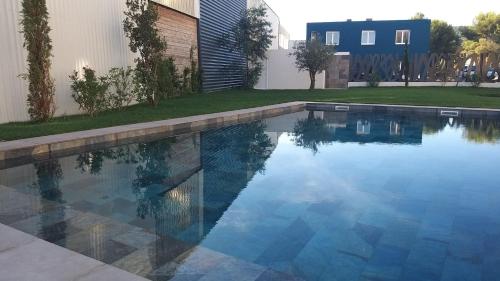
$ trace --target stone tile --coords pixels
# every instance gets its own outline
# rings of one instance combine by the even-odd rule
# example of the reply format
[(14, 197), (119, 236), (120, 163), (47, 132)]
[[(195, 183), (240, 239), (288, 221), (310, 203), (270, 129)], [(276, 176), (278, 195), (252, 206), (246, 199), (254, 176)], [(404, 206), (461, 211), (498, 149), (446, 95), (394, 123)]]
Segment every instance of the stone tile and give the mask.
[(482, 281), (498, 281), (500, 277), (500, 257), (491, 258), (487, 257), (483, 260), (483, 261), (481, 274), (482, 272)]
[(448, 245), (445, 243), (428, 240), (418, 240), (411, 249), (405, 265), (404, 274), (405, 280), (422, 280), (422, 277), (429, 277), (438, 278), (441, 274), (442, 270), (447, 254)]
[(442, 275), (441, 281), (454, 281), (458, 280), (465, 281), (481, 281), (481, 269), (479, 265), (475, 265), (462, 261), (451, 258), (447, 258), (444, 267)]
[(15, 248), (32, 242), (36, 240), (36, 238), (32, 236), (16, 230), (12, 228), (2, 224), (0, 224), (0, 254), (5, 251), (11, 250)]
[[(466, 261), (474, 264), (478, 264), (482, 263), (483, 255), (484, 255), (483, 240), (478, 237), (471, 236), (455, 235), (451, 240), (449, 244), (448, 251), (448, 255), (454, 258)], [(496, 240), (494, 245), (498, 244), (498, 240)]]
[(309, 211), (328, 216), (339, 211), (342, 207), (342, 202), (340, 201), (336, 201), (332, 202), (328, 201), (322, 201), (324, 202), (314, 203), (309, 206), (307, 210)]
[(75, 280), (76, 281), (107, 281), (111, 280), (130, 281), (146, 281), (148, 280), (138, 276), (117, 268), (109, 266), (102, 266), (93, 270), (89, 273)]
[(129, 246), (137, 248), (141, 248), (145, 247), (154, 242), (158, 239), (158, 236), (150, 233), (139, 228), (134, 228), (127, 232), (118, 235), (113, 238), (113, 240)]
[(83, 276), (98, 266), (103, 265), (96, 261), (76, 254), (41, 240), (36, 240), (32, 242), (11, 250), (0, 253), (0, 275), (2, 280), (9, 281), (25, 281), (68, 280), (73, 280), (78, 276)]
[(335, 253), (334, 257), (329, 261), (329, 264), (320, 276), (319, 280), (324, 281), (345, 281), (358, 280), (366, 265), (366, 261), (358, 257), (339, 253)]
[(256, 280), (266, 269), (265, 267), (233, 258), (228, 258), (221, 263), (216, 267), (210, 271), (199, 280), (202, 281), (216, 281), (231, 280), (252, 281)]
[(155, 268), (151, 261), (150, 250), (149, 248), (142, 248), (114, 262), (112, 265), (116, 267), (134, 274), (144, 277), (148, 276)]
[(369, 210), (363, 214), (357, 222), (365, 225), (376, 226), (374, 227), (384, 228), (395, 219), (395, 218), (390, 215), (389, 214), (376, 211), (374, 212)]
[(82, 214), (84, 214), (80, 212), (69, 208), (62, 208), (64, 209), (55, 210), (40, 214), (29, 218), (12, 224), (11, 226), (17, 229), (30, 234), (35, 235), (39, 234), (42, 229), (46, 226), (48, 226), (62, 222), (69, 222), (70, 219)]
[(301, 281), (304, 280), (298, 277), (287, 274), (281, 272), (268, 269), (269, 270), (264, 271), (255, 281)]
[(417, 221), (410, 220), (404, 219), (398, 219), (393, 222), (386, 228), (381, 240), (380, 239), (380, 244), (393, 246), (398, 247), (404, 249), (411, 249), (416, 240), (420, 225)]
[(339, 241), (330, 233), (323, 231), (319, 231), (313, 236), (293, 261), (293, 271), (299, 272), (297, 275), (307, 280), (317, 280), (323, 273), (330, 264), (330, 262), (336, 253)]
[(382, 245), (377, 247), (362, 274), (365, 277), (369, 279), (384, 280), (399, 280), (402, 274), (403, 270), (403, 266), (408, 256), (408, 251), (400, 248)]
[(292, 223), (280, 236), (276, 238), (269, 248), (265, 250), (263, 254), (255, 260), (258, 264), (271, 266), (274, 262), (292, 261), (300, 252), (309, 241), (313, 237), (314, 233), (308, 225), (303, 220), (299, 218)]
[(107, 263), (112, 263), (117, 260), (122, 258), (127, 255), (136, 250), (137, 249), (121, 243), (110, 240), (122, 231), (118, 229), (109, 228), (105, 225), (94, 225), (94, 226), (85, 230), (72, 235), (66, 236), (65, 238), (55, 242), (58, 245)]
[(39, 230), (36, 236), (42, 239), (52, 243), (66, 238), (67, 236), (78, 233), (82, 230), (73, 226), (65, 221), (63, 221), (58, 223), (46, 226), (42, 226)]
[(353, 230), (356, 234), (373, 247), (378, 243), (384, 232), (384, 230), (380, 228), (374, 226), (366, 225), (359, 223), (358, 223), (354, 226)]

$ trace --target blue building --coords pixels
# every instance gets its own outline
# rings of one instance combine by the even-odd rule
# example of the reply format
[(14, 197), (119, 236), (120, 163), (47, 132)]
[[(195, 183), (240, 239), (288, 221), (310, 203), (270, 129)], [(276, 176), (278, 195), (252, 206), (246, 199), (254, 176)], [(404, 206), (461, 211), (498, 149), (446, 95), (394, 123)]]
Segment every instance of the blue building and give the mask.
[(399, 20), (377, 21), (368, 20), (364, 21), (353, 21), (349, 20), (344, 22), (333, 22), (311, 23), (307, 23), (307, 40), (311, 40), (311, 38), (317, 38), (329, 45), (335, 45), (337, 52), (349, 52), (353, 55), (376, 54), (399, 54), (403, 52), (405, 42), (408, 42), (411, 53), (416, 54), (428, 53), (430, 45), (430, 36), (431, 20)]

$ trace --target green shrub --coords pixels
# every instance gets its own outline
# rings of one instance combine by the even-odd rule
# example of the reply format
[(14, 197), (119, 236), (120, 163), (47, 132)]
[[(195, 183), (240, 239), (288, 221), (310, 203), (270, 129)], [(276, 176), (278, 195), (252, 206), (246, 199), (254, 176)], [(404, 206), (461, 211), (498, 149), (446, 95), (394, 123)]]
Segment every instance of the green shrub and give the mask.
[(197, 93), (201, 91), (201, 72), (199, 68), (198, 63), (195, 59), (194, 57), (194, 53), (196, 49), (192, 47), (190, 51), (190, 55), (191, 65), (190, 69), (191, 73), (190, 72), (191, 77), (190, 78), (191, 88), (191, 92), (193, 93)]
[(130, 67), (125, 68), (112, 68), (109, 72), (107, 79), (111, 87), (110, 91), (108, 91), (107, 99), (107, 103), (112, 109), (116, 109), (121, 110), (125, 107), (129, 106), (136, 98), (135, 92), (133, 90), (133, 80), (134, 70)]
[(159, 91), (162, 99), (167, 98), (178, 96), (180, 84), (179, 80), (180, 80), (173, 58), (166, 58), (162, 59), (159, 65), (158, 75)]
[(470, 75), (469, 80), (472, 83), (472, 87), (477, 88), (479, 87), (481, 82), (478, 74), (476, 73), (474, 73)]
[(375, 73), (370, 74), (368, 78), (368, 86), (371, 87), (378, 87), (380, 82), (380, 77), (377, 72), (373, 72)]
[(191, 74), (192, 76), (191, 69), (187, 67), (183, 70), (182, 81), (180, 90), (180, 94), (183, 95), (191, 94), (192, 93), (191, 82)]
[(71, 89), (73, 90), (72, 97), (79, 105), (80, 109), (84, 111), (92, 117), (96, 115), (97, 113), (107, 109), (108, 105), (106, 97), (106, 94), (109, 87), (109, 83), (105, 77), (97, 77), (95, 71), (88, 67), (83, 67), (83, 78), (79, 79), (79, 74), (76, 70), (70, 77), (72, 81)]

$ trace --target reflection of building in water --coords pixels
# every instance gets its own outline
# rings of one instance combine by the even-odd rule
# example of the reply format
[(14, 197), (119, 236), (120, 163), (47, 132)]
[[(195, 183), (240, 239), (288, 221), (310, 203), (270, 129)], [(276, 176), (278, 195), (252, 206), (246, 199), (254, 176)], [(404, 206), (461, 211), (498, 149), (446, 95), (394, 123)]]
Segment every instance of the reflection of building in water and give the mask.
[(327, 127), (332, 128), (331, 133), (331, 141), (369, 143), (373, 142), (388, 143), (422, 144), (423, 122), (418, 119), (407, 115), (387, 114), (380, 114), (369, 112), (324, 112), (324, 118)]
[(371, 131), (371, 124), (369, 121), (365, 120), (358, 120), (357, 123), (357, 127), (356, 134), (359, 135), (369, 135)]

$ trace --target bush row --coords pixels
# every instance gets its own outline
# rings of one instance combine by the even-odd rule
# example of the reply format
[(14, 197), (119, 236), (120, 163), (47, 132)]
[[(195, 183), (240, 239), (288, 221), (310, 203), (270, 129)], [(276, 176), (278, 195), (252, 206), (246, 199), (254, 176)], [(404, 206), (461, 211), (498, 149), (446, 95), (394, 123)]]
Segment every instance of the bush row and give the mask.
[[(145, 90), (141, 83), (137, 80), (136, 70), (130, 67), (122, 68), (112, 68), (106, 75), (98, 76), (95, 70), (87, 66), (83, 68), (82, 72), (75, 71), (69, 76), (71, 80), (72, 97), (79, 106), (81, 110), (93, 117), (100, 112), (108, 110), (121, 110), (128, 106), (135, 101), (142, 102), (141, 97), (145, 96)], [(181, 75), (179, 74), (172, 58), (166, 58), (161, 61), (158, 71), (158, 82), (160, 91), (161, 99), (165, 99), (200, 92), (200, 74), (196, 62), (192, 60), (191, 67), (186, 67)]]

